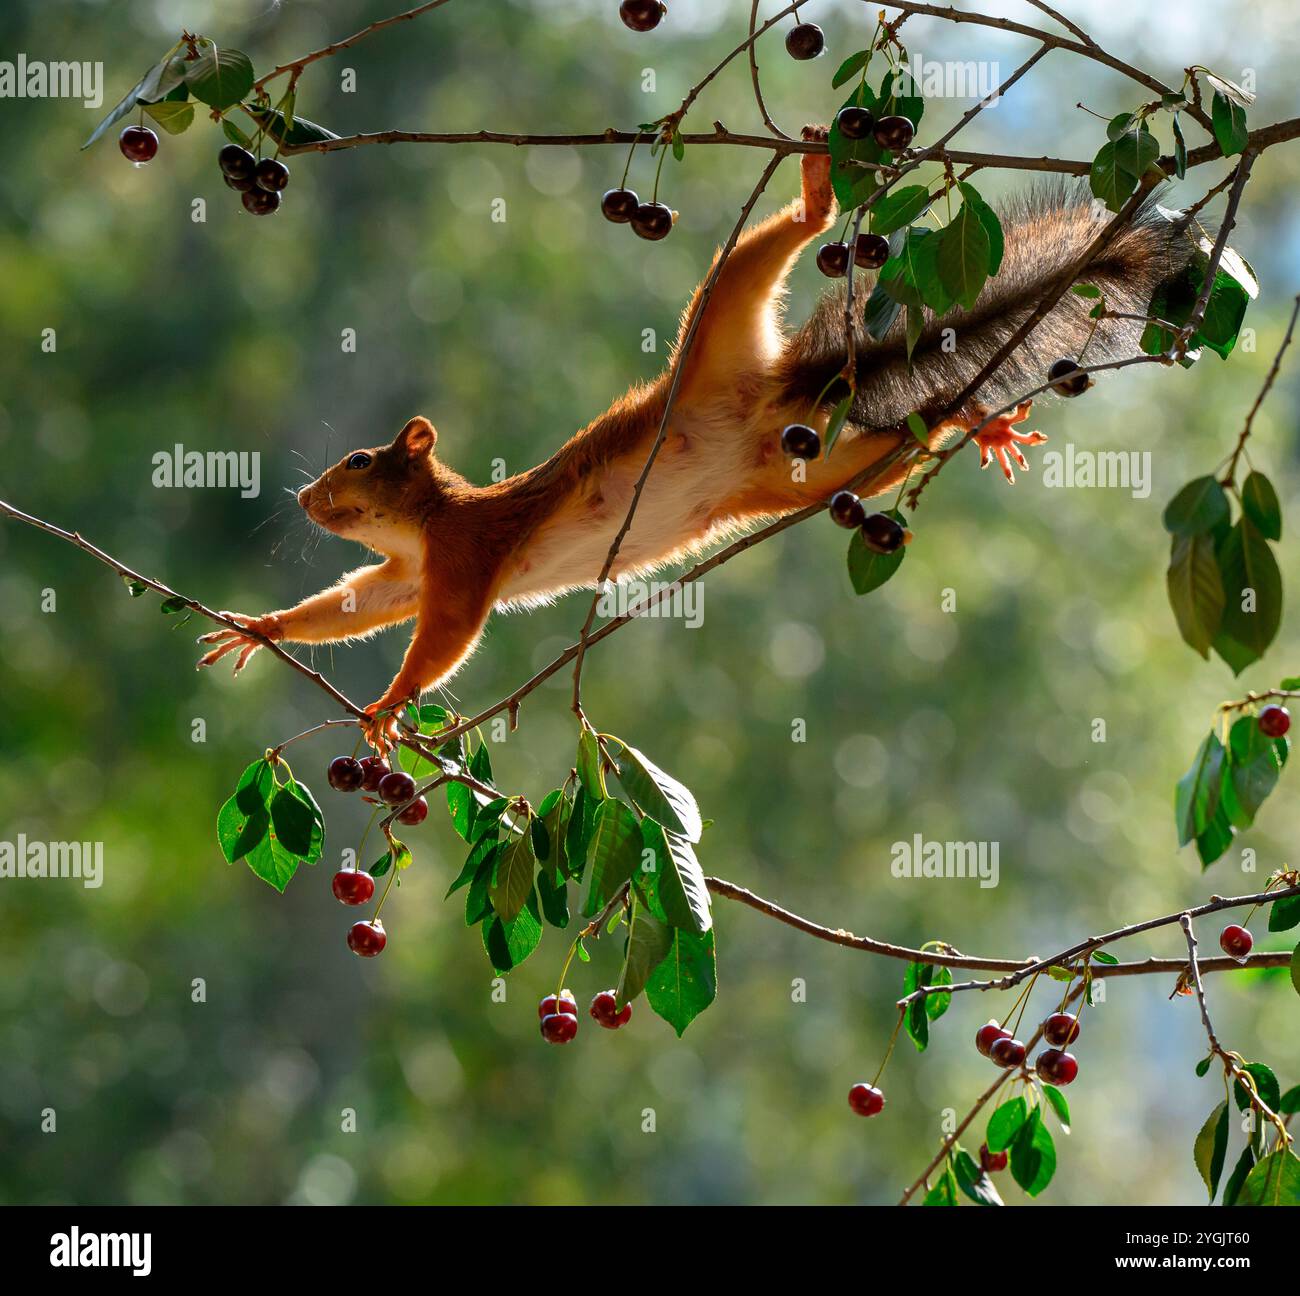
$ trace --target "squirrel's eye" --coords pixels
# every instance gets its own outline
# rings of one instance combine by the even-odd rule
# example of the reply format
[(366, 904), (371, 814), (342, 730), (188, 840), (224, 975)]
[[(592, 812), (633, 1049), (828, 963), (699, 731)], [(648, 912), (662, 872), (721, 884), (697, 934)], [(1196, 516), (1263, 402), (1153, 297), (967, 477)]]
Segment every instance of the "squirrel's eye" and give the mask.
[(350, 456), (347, 462), (348, 469), (363, 469), (369, 467), (372, 462), (372, 456), (365, 452), (357, 452)]

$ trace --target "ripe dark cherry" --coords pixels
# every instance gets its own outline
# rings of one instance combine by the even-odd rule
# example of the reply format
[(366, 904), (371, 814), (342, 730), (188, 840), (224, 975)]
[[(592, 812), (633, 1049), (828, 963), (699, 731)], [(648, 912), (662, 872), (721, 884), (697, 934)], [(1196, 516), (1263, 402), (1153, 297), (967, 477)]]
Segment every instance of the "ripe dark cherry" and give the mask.
[(1058, 1012), (1048, 1017), (1043, 1026), (1043, 1039), (1054, 1048), (1062, 1048), (1078, 1038), (1080, 1029), (1077, 1017), (1073, 1014)]
[(224, 175), (234, 179), (253, 178), (257, 165), (257, 159), (250, 151), (237, 144), (231, 143), (224, 146), (218, 154), (218, 164)]
[(904, 529), (898, 521), (882, 513), (867, 515), (862, 525), (863, 538), (869, 549), (882, 554), (892, 554), (904, 543)]
[(558, 997), (553, 994), (545, 997), (539, 1002), (538, 1013), (539, 1019), (558, 1013), (566, 1014), (576, 1017), (578, 1011), (575, 997), (569, 989), (563, 989)]
[(1000, 1039), (1011, 1039), (1011, 1033), (1003, 1028), (996, 1021), (991, 1021), (977, 1031), (976, 1040), (977, 1049), (983, 1055), (988, 1057), (993, 1044)]
[(1069, 1085), (1078, 1075), (1078, 1061), (1072, 1054), (1056, 1049), (1048, 1049), (1039, 1054), (1035, 1064), (1038, 1075), (1047, 1082), (1060, 1086)]
[(159, 143), (158, 137), (151, 129), (138, 125), (126, 127), (119, 136), (119, 149), (126, 158), (136, 164), (143, 164), (153, 159), (157, 154)]
[(242, 202), (245, 209), (252, 214), (258, 216), (274, 213), (281, 204), (281, 199), (278, 193), (271, 192), (256, 185), (242, 194)]
[(639, 197), (633, 190), (625, 188), (616, 188), (605, 191), (601, 203), (601, 210), (606, 220), (615, 223), (628, 223), (633, 217), (640, 205)]
[(913, 123), (907, 117), (895, 115), (882, 118), (876, 122), (873, 134), (876, 142), (881, 148), (891, 152), (899, 152), (909, 146), (915, 134)]
[(821, 54), (825, 45), (824, 33), (820, 27), (811, 23), (800, 23), (787, 34), (786, 43), (787, 52), (796, 60), (805, 61), (815, 58)]
[(839, 491), (831, 499), (829, 507), (830, 515), (837, 525), (847, 528), (853, 528), (861, 526), (866, 517), (865, 508), (859, 498), (850, 491)]
[(1080, 369), (1077, 361), (1071, 358), (1060, 358), (1052, 364), (1048, 372), (1048, 381), (1055, 393), (1064, 397), (1075, 397), (1085, 392), (1090, 384), (1089, 376)]
[(397, 816), (397, 822), (410, 826), (415, 826), (421, 823), (426, 819), (428, 812), (428, 804), (426, 798), (419, 797), (403, 808)]
[(632, 1005), (628, 1002), (620, 1011), (617, 1007), (617, 998), (614, 990), (606, 990), (599, 993), (592, 999), (589, 1010), (591, 1017), (603, 1027), (614, 1030), (628, 1023), (632, 1014)]
[(375, 756), (369, 756), (361, 759), (360, 763), (363, 773), (362, 787), (364, 791), (377, 791), (379, 783), (384, 776), (390, 772), (390, 768), (383, 758)]
[(817, 252), (816, 263), (820, 271), (829, 278), (843, 277), (847, 272), (851, 257), (851, 249), (846, 242), (833, 241), (823, 244)]
[(327, 779), (331, 787), (342, 792), (351, 792), (360, 788), (363, 782), (364, 774), (361, 762), (350, 756), (340, 756), (332, 759), (327, 772)]
[(840, 133), (845, 139), (858, 140), (868, 137), (874, 129), (875, 121), (874, 116), (869, 109), (855, 106), (848, 106), (840, 110), (835, 121)]
[(888, 239), (881, 235), (870, 233), (860, 233), (857, 238), (854, 251), (854, 261), (857, 266), (867, 269), (880, 269), (890, 257), (890, 249)]
[(254, 175), (257, 185), (266, 191), (278, 193), (286, 189), (290, 176), (290, 170), (284, 162), (274, 158), (265, 158), (257, 163)]
[(1008, 1036), (997, 1040), (990, 1047), (989, 1056), (996, 1065), (1005, 1068), (1018, 1067), (1023, 1063), (1026, 1055), (1026, 1049), (1024, 1044), (1018, 1040)]
[(576, 1016), (562, 1012), (543, 1017), (540, 1023), (540, 1031), (543, 1039), (552, 1044), (564, 1044), (569, 1042), (577, 1035), (578, 1021)]
[(673, 225), (673, 212), (666, 204), (656, 202), (639, 204), (630, 220), (631, 227), (638, 236), (649, 241), (658, 241), (664, 238), (671, 232)]
[(256, 185), (255, 179), (251, 176), (242, 177), (238, 178), (227, 175), (223, 175), (223, 180), (227, 187), (242, 193), (253, 189)]
[(647, 32), (657, 27), (667, 12), (666, 5), (659, 0), (622, 0), (619, 10), (620, 17), (625, 26), (637, 32)]
[(802, 424), (791, 424), (784, 428), (781, 437), (781, 448), (789, 458), (816, 459), (821, 451), (820, 435), (812, 428)]
[(414, 779), (403, 771), (393, 771), (386, 774), (380, 779), (377, 790), (381, 800), (390, 805), (398, 805), (407, 801), (414, 795), (416, 787)]
[(375, 957), (385, 948), (387, 939), (382, 924), (378, 919), (356, 922), (348, 931), (347, 944), (354, 953), (362, 957)]
[(1291, 723), (1291, 719), (1288, 710), (1284, 707), (1276, 705), (1269, 705), (1259, 715), (1258, 722), (1261, 732), (1270, 738), (1279, 738), (1285, 736), (1289, 730)]
[(1253, 945), (1253, 938), (1249, 930), (1242, 926), (1234, 924), (1230, 924), (1224, 928), (1220, 936), (1219, 943), (1224, 952), (1234, 959), (1244, 960), (1251, 950)]
[(368, 903), (374, 895), (375, 883), (370, 874), (356, 869), (346, 869), (338, 872), (333, 876), (332, 885), (333, 895), (344, 904), (354, 906)]
[(980, 1167), (987, 1173), (995, 1173), (1006, 1170), (1009, 1159), (1008, 1151), (1004, 1150), (998, 1153), (991, 1153), (986, 1144), (982, 1144), (979, 1151)]
[(866, 1118), (879, 1113), (885, 1105), (885, 1098), (883, 1092), (875, 1086), (859, 1082), (851, 1087), (848, 1096), (849, 1106), (857, 1114)]

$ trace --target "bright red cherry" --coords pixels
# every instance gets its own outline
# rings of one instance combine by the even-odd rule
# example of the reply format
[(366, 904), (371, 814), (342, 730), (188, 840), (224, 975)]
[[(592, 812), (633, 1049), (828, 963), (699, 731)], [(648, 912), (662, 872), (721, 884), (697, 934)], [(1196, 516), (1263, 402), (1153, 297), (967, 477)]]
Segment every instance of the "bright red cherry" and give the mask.
[(1231, 957), (1243, 962), (1253, 947), (1253, 938), (1249, 930), (1242, 926), (1234, 924), (1230, 924), (1223, 929), (1219, 942), (1223, 951)]
[(1291, 725), (1291, 719), (1288, 711), (1285, 707), (1277, 705), (1269, 705), (1259, 714), (1258, 721), (1259, 727), (1262, 733), (1269, 738), (1280, 738), (1286, 735)]
[(369, 873), (355, 869), (344, 869), (336, 873), (332, 880), (332, 890), (336, 898), (343, 903), (352, 906), (366, 904), (372, 899), (375, 889), (374, 879)]
[(544, 997), (540, 1002), (538, 1008), (539, 1019), (558, 1013), (570, 1015), (576, 1017), (578, 1011), (575, 998), (570, 990), (564, 988), (558, 997), (553, 994)]
[(428, 803), (426, 797), (418, 797), (403, 808), (397, 816), (397, 821), (405, 825), (414, 826), (423, 822), (428, 815)]
[(1058, 1086), (1069, 1085), (1078, 1075), (1078, 1061), (1072, 1054), (1056, 1049), (1048, 1049), (1039, 1054), (1035, 1064), (1037, 1072), (1042, 1079)]
[(540, 1032), (546, 1042), (554, 1044), (562, 1044), (570, 1042), (576, 1035), (578, 1027), (577, 1017), (566, 1012), (561, 1012), (544, 1016), (540, 1023)]
[(348, 947), (357, 955), (363, 957), (375, 957), (386, 947), (386, 934), (380, 920), (374, 919), (367, 921), (359, 921), (350, 928), (347, 938)]
[(598, 993), (591, 1001), (589, 1012), (592, 1018), (607, 1029), (617, 1029), (629, 1022), (633, 1011), (631, 1003), (626, 1003), (620, 1011), (617, 1006), (617, 997), (614, 990), (607, 990)]
[(869, 1117), (879, 1113), (885, 1105), (885, 1097), (882, 1091), (875, 1086), (860, 1082), (853, 1085), (849, 1091), (848, 1099), (851, 1109), (860, 1116)]
[(1011, 1033), (1002, 1028), (996, 1021), (991, 1021), (977, 1031), (976, 1042), (978, 1051), (984, 1056), (989, 1057), (992, 1045), (1000, 1039), (1011, 1038)]
[(1006, 1169), (1009, 1161), (1008, 1151), (1004, 1150), (998, 1153), (991, 1153), (986, 1144), (982, 1144), (979, 1151), (980, 1167), (987, 1173), (996, 1173)]
[(1043, 1037), (1048, 1044), (1056, 1048), (1062, 1048), (1078, 1038), (1080, 1031), (1077, 1015), (1061, 1012), (1050, 1015), (1043, 1025)]
[(1014, 1068), (1023, 1064), (1026, 1054), (1026, 1049), (1023, 1043), (1009, 1036), (1005, 1036), (993, 1042), (989, 1051), (989, 1056), (996, 1065), (1005, 1068)]

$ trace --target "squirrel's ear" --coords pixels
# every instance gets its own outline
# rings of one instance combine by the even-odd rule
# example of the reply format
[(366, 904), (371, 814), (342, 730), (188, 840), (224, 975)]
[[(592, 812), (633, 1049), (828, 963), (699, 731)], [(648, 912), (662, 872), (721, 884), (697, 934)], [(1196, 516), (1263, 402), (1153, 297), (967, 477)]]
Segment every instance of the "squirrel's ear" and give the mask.
[(404, 451), (411, 458), (426, 455), (433, 450), (437, 439), (437, 431), (426, 417), (417, 416), (408, 421), (396, 438), (393, 444), (394, 448)]

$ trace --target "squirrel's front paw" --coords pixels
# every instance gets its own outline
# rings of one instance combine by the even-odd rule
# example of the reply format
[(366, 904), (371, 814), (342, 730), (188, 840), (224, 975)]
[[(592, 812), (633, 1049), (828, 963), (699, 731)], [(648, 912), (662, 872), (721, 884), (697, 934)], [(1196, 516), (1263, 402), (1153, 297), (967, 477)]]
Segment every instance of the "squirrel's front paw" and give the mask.
[(235, 662), (233, 674), (238, 675), (255, 652), (263, 646), (263, 639), (277, 639), (281, 637), (278, 619), (272, 615), (253, 617), (223, 611), (223, 616), (235, 621), (251, 633), (244, 633), (231, 629), (218, 630), (198, 637), (197, 642), (220, 645), (208, 652), (197, 662), (196, 670), (212, 665), (230, 652), (240, 650)]
[[(824, 226), (830, 222), (834, 214), (836, 205), (831, 181), (829, 153), (808, 154), (801, 155), (802, 198), (805, 220), (815, 225)], [(825, 142), (828, 137), (828, 127), (810, 125), (803, 128), (801, 135), (805, 141)]]
[[(1040, 432), (1015, 432), (1012, 427), (1028, 418), (1032, 407), (1032, 401), (1026, 400), (1009, 413), (994, 419), (981, 431), (971, 438), (980, 450), (982, 468), (986, 468), (996, 458), (1008, 482), (1014, 484), (1015, 478), (1010, 460), (1014, 459), (1022, 471), (1028, 471), (1030, 466), (1020, 447), (1044, 444), (1048, 438)], [(986, 415), (980, 414), (975, 420), (976, 426)]]
[(367, 718), (362, 727), (366, 743), (381, 756), (386, 755), (389, 750), (397, 744), (399, 732), (399, 725), (394, 708), (400, 705), (400, 699), (396, 700), (387, 695), (366, 707), (365, 711)]

